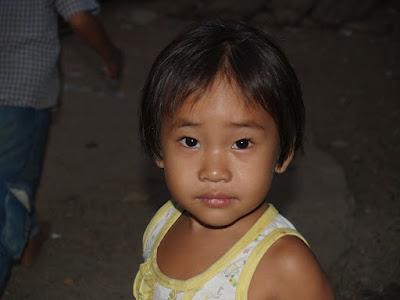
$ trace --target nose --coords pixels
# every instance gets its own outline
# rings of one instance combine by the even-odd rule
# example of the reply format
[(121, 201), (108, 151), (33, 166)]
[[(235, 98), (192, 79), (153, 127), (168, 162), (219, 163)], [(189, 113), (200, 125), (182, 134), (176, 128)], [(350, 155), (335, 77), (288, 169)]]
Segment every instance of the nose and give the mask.
[(202, 163), (201, 167), (199, 171), (199, 178), (201, 181), (218, 182), (229, 182), (232, 178), (232, 174), (230, 168), (229, 161), (220, 151), (215, 151), (210, 153), (205, 154)]

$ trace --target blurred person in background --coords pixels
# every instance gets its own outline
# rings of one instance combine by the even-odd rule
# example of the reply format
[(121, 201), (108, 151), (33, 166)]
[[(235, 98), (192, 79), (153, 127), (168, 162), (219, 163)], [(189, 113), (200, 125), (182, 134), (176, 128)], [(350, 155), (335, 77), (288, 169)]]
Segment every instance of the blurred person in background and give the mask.
[(49, 125), (49, 110), (57, 104), (60, 88), (59, 65), (60, 45), (58, 23), (59, 15), (66, 21), (76, 34), (98, 54), (103, 62), (106, 76), (111, 79), (118, 78), (122, 67), (122, 56), (120, 51), (111, 41), (99, 20), (92, 14), (100, 9), (96, 0), (0, 0), (0, 180), (0, 298), (3, 293), (13, 265), (18, 261), (26, 267), (32, 264), (49, 232), (49, 223), (37, 221), (35, 207), (35, 194), (40, 178)]

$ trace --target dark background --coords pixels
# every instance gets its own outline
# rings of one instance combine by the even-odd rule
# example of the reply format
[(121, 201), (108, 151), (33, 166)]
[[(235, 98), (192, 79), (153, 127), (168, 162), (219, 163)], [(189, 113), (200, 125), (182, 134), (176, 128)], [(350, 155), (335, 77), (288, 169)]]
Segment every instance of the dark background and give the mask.
[(38, 209), (42, 217), (52, 222), (52, 234), (36, 264), (30, 269), (16, 267), (4, 299), (131, 299), (131, 284), (140, 259), (142, 232), (151, 215), (164, 198), (165, 191), (160, 174), (140, 150), (137, 137), (137, 105), (144, 80), (154, 58), (170, 39), (192, 22), (210, 18), (231, 18), (245, 20), (270, 32), (284, 49), (297, 72), (302, 83), (307, 111), (307, 127), (305, 155), (300, 156), (287, 175), (277, 179), (271, 198), (282, 199), (275, 205), (293, 220), (310, 241), (313, 249), (336, 290), (338, 299), (400, 299), (400, 92), (400, 1), (356, 0), (291, 0), (203, 1), (185, 0), (111, 1), (103, 1), (100, 17), (115, 42), (124, 51), (126, 64), (123, 78), (120, 82), (104, 81), (98, 59), (71, 34), (66, 26), (62, 25), (63, 45), (62, 63), (64, 76), (62, 104), (53, 114), (53, 125), (45, 163), (45, 170), (38, 198)]

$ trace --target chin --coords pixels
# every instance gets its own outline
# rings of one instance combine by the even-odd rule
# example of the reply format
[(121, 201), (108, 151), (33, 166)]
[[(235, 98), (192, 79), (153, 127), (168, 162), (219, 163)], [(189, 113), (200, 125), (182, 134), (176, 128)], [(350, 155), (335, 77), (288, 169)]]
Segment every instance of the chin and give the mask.
[(206, 218), (199, 218), (195, 217), (195, 218), (199, 223), (208, 228), (219, 229), (225, 228), (228, 227), (233, 224), (240, 219), (238, 218), (224, 218), (220, 216), (220, 217), (216, 218), (218, 217), (210, 218), (212, 217)]

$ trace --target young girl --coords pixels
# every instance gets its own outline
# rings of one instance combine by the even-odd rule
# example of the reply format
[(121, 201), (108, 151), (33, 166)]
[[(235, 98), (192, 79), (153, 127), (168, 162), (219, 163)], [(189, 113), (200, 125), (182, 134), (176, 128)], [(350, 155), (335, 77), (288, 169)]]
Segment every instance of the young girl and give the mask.
[(135, 279), (133, 292), (136, 299), (301, 299), (313, 300), (334, 299), (326, 278), (304, 239), (286, 219), (266, 199), (274, 173), (283, 173), (292, 160), (296, 150), (302, 146), (304, 111), (299, 84), (294, 72), (281, 51), (264, 33), (242, 23), (228, 22), (203, 23), (183, 34), (166, 47), (153, 65), (143, 93), (140, 126), (142, 143), (157, 165), (164, 170), (165, 180), (172, 197), (154, 216), (144, 234), (144, 260)]

